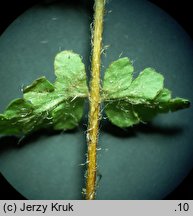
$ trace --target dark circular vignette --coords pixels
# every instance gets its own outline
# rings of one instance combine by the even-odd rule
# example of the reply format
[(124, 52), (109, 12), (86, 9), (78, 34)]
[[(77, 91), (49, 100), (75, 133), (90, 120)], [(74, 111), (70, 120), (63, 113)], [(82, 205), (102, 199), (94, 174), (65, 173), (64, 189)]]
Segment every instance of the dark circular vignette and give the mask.
[[(190, 11), (193, 7), (191, 1), (185, 0), (183, 2), (179, 1), (171, 0), (170, 1), (164, 0), (148, 0), (152, 3), (156, 5), (165, 11), (173, 17), (184, 29), (191, 37), (193, 40), (193, 15)], [(29, 1), (21, 0), (11, 0), (5, 1), (5, 0), (1, 2), (0, 13), (0, 21), (1, 19), (0, 28), (0, 34), (2, 34), (5, 29), (20, 15), (29, 8), (37, 3), (41, 2), (43, 4), (49, 4), (55, 0), (27, 0)], [(189, 174), (179, 186), (179, 187), (163, 199), (167, 200), (193, 200), (193, 169)], [(5, 179), (0, 172), (0, 200), (22, 200), (26, 199), (13, 188)], [(75, 3), (78, 1), (74, 0), (72, 1)], [(67, 2), (69, 0), (62, 0)]]

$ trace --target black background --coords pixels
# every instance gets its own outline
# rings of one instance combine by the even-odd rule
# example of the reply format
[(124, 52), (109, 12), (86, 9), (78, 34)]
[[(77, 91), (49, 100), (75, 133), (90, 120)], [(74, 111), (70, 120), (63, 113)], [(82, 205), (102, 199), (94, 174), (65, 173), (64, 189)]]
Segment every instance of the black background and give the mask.
[[(184, 29), (191, 37), (193, 40), (193, 14), (191, 11), (192, 8), (191, 1), (187, 0), (180, 1), (172, 0), (148, 0), (161, 8), (173, 17)], [(0, 34), (2, 34), (5, 29), (21, 14), (36, 3), (41, 2), (38, 0), (7, 0), (1, 1), (0, 10)], [(168, 195), (165, 199), (170, 200), (193, 200), (193, 169), (191, 172), (184, 180), (177, 189), (175, 189), (172, 193)], [(27, 199), (20, 194), (6, 181), (4, 177), (0, 173), (0, 200), (14, 200)], [(41, 0), (44, 4), (48, 4), (55, 0)], [(77, 1), (73, 0), (74, 4)], [(80, 0), (79, 3), (80, 5)]]

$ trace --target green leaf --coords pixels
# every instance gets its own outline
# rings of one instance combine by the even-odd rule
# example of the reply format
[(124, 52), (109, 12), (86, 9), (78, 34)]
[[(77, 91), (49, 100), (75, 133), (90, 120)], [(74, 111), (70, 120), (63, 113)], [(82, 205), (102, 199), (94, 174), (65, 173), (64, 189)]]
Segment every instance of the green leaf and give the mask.
[(103, 85), (103, 97), (106, 98), (119, 98), (124, 96), (124, 90), (128, 89), (128, 88), (130, 85), (132, 80), (132, 76), (133, 70), (134, 70), (132, 65), (131, 60), (125, 57), (126, 58), (121, 58), (116, 61), (113, 62), (107, 69), (105, 73)]
[(40, 77), (32, 83), (32, 85), (26, 87), (23, 92), (24, 94), (23, 96), (25, 100), (31, 102), (31, 103), (36, 109), (37, 112), (43, 112), (48, 111), (52, 109), (60, 103), (61, 103), (65, 100), (63, 94), (60, 94), (48, 80), (44, 77)]
[(126, 101), (113, 100), (105, 103), (105, 112), (109, 120), (115, 125), (122, 128), (129, 127), (140, 122), (140, 120), (137, 115), (134, 111), (132, 105)]
[(170, 101), (171, 97), (171, 91), (165, 88), (161, 90), (157, 96), (156, 95), (155, 102), (157, 102), (166, 103)]
[(31, 103), (28, 102), (23, 99), (19, 98), (20, 99), (16, 99), (11, 102), (6, 109), (4, 113), (4, 115), (7, 119), (11, 119), (15, 117), (16, 116), (22, 118), (20, 117), (24, 117), (26, 116), (32, 112), (33, 112), (34, 109)]
[(54, 109), (51, 113), (53, 120), (53, 126), (55, 130), (63, 130), (72, 129), (76, 127), (79, 123), (82, 117), (83, 113), (84, 99), (80, 98), (77, 98), (72, 101), (64, 101), (66, 102), (59, 105), (59, 106)]
[(147, 103), (137, 104), (133, 105), (133, 108), (136, 113), (138, 116), (141, 122), (146, 122), (151, 120), (159, 113), (165, 112), (169, 112), (170, 110), (170, 106), (168, 106), (169, 102), (171, 98), (171, 92), (167, 89), (163, 88), (157, 96), (156, 96), (154, 101), (151, 101)]
[(26, 87), (25, 86), (24, 93), (36, 92), (38, 93), (53, 92), (55, 90), (53, 85), (43, 76), (33, 82), (32, 84)]
[(11, 135), (15, 134), (16, 135), (22, 135), (26, 134), (35, 129), (39, 129), (41, 127), (46, 127), (46, 113), (36, 113), (32, 104), (23, 99), (19, 98), (14, 100), (9, 104), (4, 113), (5, 114), (1, 114), (0, 125), (0, 131), (2, 134)]
[(7, 118), (2, 114), (0, 114), (0, 128), (1, 134), (11, 135), (14, 134), (16, 135), (21, 133), (18, 127), (15, 127), (17, 126), (13, 124), (12, 121)]
[(144, 101), (153, 100), (160, 92), (163, 88), (163, 84), (164, 80), (163, 76), (155, 71), (155, 70), (151, 68), (147, 68), (141, 72), (138, 77), (134, 80), (133, 81), (127, 90), (125, 96), (130, 98), (134, 100), (136, 103), (140, 103)]
[(77, 126), (83, 114), (84, 103), (84, 99), (88, 94), (88, 89), (86, 83), (86, 75), (84, 65), (81, 60), (80, 56), (70, 51), (64, 51), (57, 54), (55, 61), (55, 73), (57, 77), (54, 84), (50, 83), (45, 77), (41, 77), (36, 80), (30, 85), (25, 88), (23, 92), (24, 93), (23, 98), (19, 99), (13, 100), (5, 110), (4, 114), (0, 114), (0, 133), (7, 135), (23, 135), (42, 128), (52, 127), (56, 130), (63, 130), (72, 129)]
[(56, 77), (56, 81), (54, 85), (57, 90), (60, 91), (62, 90), (63, 95), (66, 97), (84, 97), (88, 95), (88, 90), (86, 82), (86, 76), (85, 67), (79, 55), (74, 53), (71, 51), (63, 51), (56, 55), (54, 65)]
[[(86, 83), (86, 77), (85, 68), (80, 56), (70, 51), (63, 51), (56, 55), (54, 63), (56, 78), (54, 84), (50, 83), (45, 77), (41, 77), (36, 80), (30, 85), (25, 88), (23, 98), (14, 100), (10, 103), (3, 114), (0, 114), (0, 134), (10, 135), (12, 134), (21, 135), (30, 133), (41, 128), (53, 127), (56, 130), (63, 130), (72, 129), (77, 126), (83, 115), (84, 98), (88, 96), (88, 89)], [(107, 116), (112, 123), (122, 128), (150, 120), (159, 113), (163, 113), (171, 111), (176, 111), (190, 106), (190, 102), (182, 98), (176, 98), (172, 99), (170, 90), (163, 87), (164, 77), (151, 68), (147, 68), (141, 72), (137, 78), (133, 80), (132, 75), (134, 70), (131, 61), (127, 58), (122, 58), (112, 63), (107, 69), (103, 84), (102, 95), (102, 99), (105, 103), (105, 111)]]
[[(175, 111), (189, 107), (190, 103), (188, 100), (181, 98), (171, 98), (171, 91), (165, 88), (164, 87), (164, 77), (153, 69), (151, 68), (147, 68), (142, 71), (136, 79), (132, 80), (132, 75), (133, 69), (129, 71), (128, 69), (122, 73), (120, 68), (125, 68), (126, 63), (126, 59), (123, 58), (112, 63), (106, 71), (107, 75), (105, 75), (102, 92), (103, 98), (102, 98), (105, 103), (105, 112), (107, 116), (111, 122), (119, 127), (128, 127), (138, 123), (152, 120), (157, 114), (161, 113), (165, 113), (171, 111)], [(118, 64), (120, 77), (117, 75), (118, 71), (117, 66)], [(119, 89), (119, 80), (121, 80), (121, 86)], [(113, 82), (111, 82), (111, 75), (113, 78)], [(124, 72), (128, 70), (128, 73)]]
[(177, 97), (177, 98), (172, 99), (169, 101), (169, 105), (170, 109), (172, 112), (177, 111), (181, 109), (184, 109), (190, 107), (190, 102), (189, 100)]

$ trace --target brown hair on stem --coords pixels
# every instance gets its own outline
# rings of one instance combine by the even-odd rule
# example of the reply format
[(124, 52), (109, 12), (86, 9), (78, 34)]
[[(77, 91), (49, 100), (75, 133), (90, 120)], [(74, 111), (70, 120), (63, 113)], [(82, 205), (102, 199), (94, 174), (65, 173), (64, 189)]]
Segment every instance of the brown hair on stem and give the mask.
[(86, 193), (86, 199), (89, 200), (95, 199), (96, 183), (96, 171), (97, 167), (96, 158), (97, 147), (98, 137), (99, 124), (100, 114), (100, 78), (101, 56), (102, 37), (103, 27), (103, 20), (104, 12), (105, 0), (95, 0), (94, 13), (94, 29), (92, 37), (93, 37), (93, 43), (91, 67), (91, 79), (90, 83), (89, 104), (89, 112), (88, 127), (87, 134), (88, 150), (87, 159), (88, 163), (87, 168), (87, 172)]

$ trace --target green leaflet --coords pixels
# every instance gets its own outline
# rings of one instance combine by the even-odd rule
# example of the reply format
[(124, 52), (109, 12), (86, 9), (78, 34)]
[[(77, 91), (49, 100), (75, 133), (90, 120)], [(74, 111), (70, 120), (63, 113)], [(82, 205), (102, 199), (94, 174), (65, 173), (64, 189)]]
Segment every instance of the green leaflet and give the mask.
[(25, 88), (23, 92), (23, 99), (16, 99), (10, 103), (3, 114), (0, 114), (0, 133), (7, 135), (20, 135), (27, 134), (38, 129), (43, 128), (52, 127), (56, 130), (61, 130), (72, 129), (77, 126), (83, 114), (84, 98), (87, 97), (88, 91), (86, 83), (86, 76), (84, 64), (82, 62), (80, 56), (70, 51), (63, 51), (56, 55), (54, 64), (55, 68), (56, 80), (54, 84), (51, 84), (45, 77), (41, 77), (36, 80), (30, 85)]
[(68, 100), (60, 93), (61, 89), (60, 91), (55, 90), (55, 87), (44, 77), (40, 77), (32, 83), (32, 85), (26, 87), (23, 92), (24, 94), (23, 96), (25, 100), (30, 102), (34, 107), (38, 113), (41, 112), (49, 111), (56, 107), (59, 104), (66, 100)]
[(107, 69), (105, 73), (103, 85), (103, 97), (108, 98), (117, 98), (124, 97), (124, 90), (128, 89), (132, 81), (132, 77), (133, 71), (134, 69), (130, 60), (131, 59), (125, 58), (118, 59), (118, 60), (113, 62)]
[[(77, 126), (83, 115), (84, 100), (88, 95), (88, 90), (86, 82), (86, 78), (85, 67), (81, 60), (80, 56), (70, 51), (62, 51), (56, 55), (54, 63), (56, 81), (52, 85), (44, 76), (37, 79), (30, 85), (25, 88), (23, 98), (13, 100), (8, 106), (3, 114), (0, 114), (0, 133), (7, 135), (21, 135), (30, 133), (41, 128), (51, 127), (56, 130), (63, 130), (72, 129)], [(187, 99), (177, 98), (172, 99), (170, 90), (164, 88), (164, 79), (162, 75), (151, 68), (147, 68), (142, 71), (137, 78), (133, 80), (133, 73), (134, 69), (131, 61), (127, 58), (121, 58), (112, 63), (107, 69), (104, 78), (103, 87), (101, 91), (102, 100), (105, 104), (105, 111), (107, 116), (112, 123), (122, 128), (127, 127), (143, 122), (149, 121), (159, 113), (164, 113), (189, 107), (190, 103)]]
[(61, 92), (62, 91), (63, 96), (67, 98), (72, 97), (72, 98), (77, 97), (86, 97), (88, 92), (88, 89), (86, 83), (86, 78), (85, 67), (81, 60), (80, 56), (70, 51), (64, 51), (56, 55), (54, 63), (55, 73), (57, 78), (56, 79), (56, 83), (55, 81), (54, 85), (57, 91)]
[[(177, 111), (177, 110), (189, 107), (190, 103), (188, 100), (181, 98), (171, 98), (171, 93), (168, 89), (164, 88), (164, 79), (162, 75), (151, 68), (147, 68), (140, 73), (136, 79), (132, 80), (132, 74), (133, 70), (131, 70), (132, 66), (130, 61), (126, 58), (122, 58), (112, 63), (106, 71), (108, 74), (108, 76), (105, 75), (103, 85), (104, 90), (103, 96), (103, 100), (105, 103), (105, 112), (110, 121), (114, 124), (122, 128), (131, 126), (140, 122), (144, 122), (149, 121), (159, 113), (165, 113), (171, 111)], [(125, 80), (126, 84), (122, 84), (120, 88), (118, 88), (119, 84), (119, 78), (121, 77), (121, 80)], [(120, 77), (117, 74), (120, 68), (125, 68), (124, 73), (120, 73)], [(111, 81), (111, 72), (113, 77), (114, 77), (116, 73), (117, 81), (116, 83), (116, 77), (113, 83)]]
[(147, 69), (143, 70), (135, 80), (133, 80), (131, 84), (127, 90), (125, 90), (125, 97), (127, 97), (131, 99), (134, 103), (139, 104), (145, 102), (143, 101), (153, 100), (163, 88), (163, 84), (164, 80), (163, 76), (155, 71), (154, 69), (150, 68), (145, 68)]
[(105, 111), (109, 120), (115, 125), (122, 128), (127, 127), (129, 127), (140, 122), (140, 120), (137, 115), (134, 111), (132, 105), (126, 101), (122, 100), (113, 100), (105, 104)]
[(34, 130), (35, 129), (39, 129), (41, 126), (46, 128), (47, 122), (45, 117), (46, 113), (35, 113), (35, 111), (33, 105), (27, 101), (23, 99), (19, 98), (20, 99), (16, 99), (9, 104), (3, 115), (1, 113), (0, 118), (0, 131), (2, 134), (11, 135), (15, 134), (16, 135), (21, 135), (26, 134)]
[(69, 101), (64, 101), (66, 102), (61, 104), (52, 111), (53, 122), (54, 128), (55, 130), (72, 129), (77, 126), (81, 118), (82, 118), (84, 101), (82, 98), (76, 98), (76, 99)]

